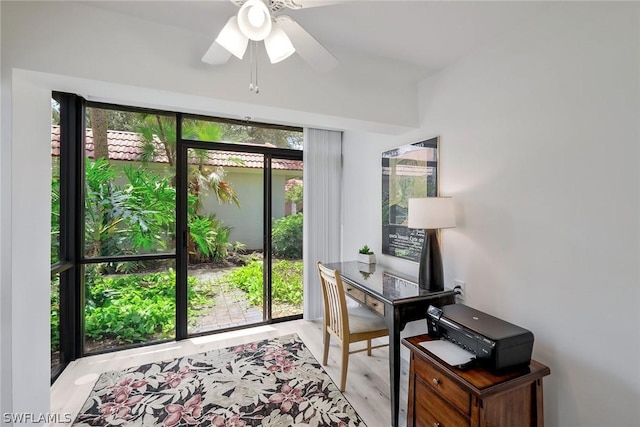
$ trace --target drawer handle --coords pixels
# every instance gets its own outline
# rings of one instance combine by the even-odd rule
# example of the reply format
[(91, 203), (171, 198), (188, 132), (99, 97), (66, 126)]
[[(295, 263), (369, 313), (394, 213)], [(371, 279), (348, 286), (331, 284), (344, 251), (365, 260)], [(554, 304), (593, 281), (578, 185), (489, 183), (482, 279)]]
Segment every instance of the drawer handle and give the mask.
[(347, 293), (348, 292), (350, 292), (354, 289), (350, 288), (346, 288)]
[(439, 379), (435, 378), (432, 379), (434, 380), (432, 380), (435, 386), (436, 384), (436, 386), (440, 385), (441, 381)]
[(372, 307), (377, 307), (378, 305), (379, 304), (374, 302), (372, 303), (371, 304)]

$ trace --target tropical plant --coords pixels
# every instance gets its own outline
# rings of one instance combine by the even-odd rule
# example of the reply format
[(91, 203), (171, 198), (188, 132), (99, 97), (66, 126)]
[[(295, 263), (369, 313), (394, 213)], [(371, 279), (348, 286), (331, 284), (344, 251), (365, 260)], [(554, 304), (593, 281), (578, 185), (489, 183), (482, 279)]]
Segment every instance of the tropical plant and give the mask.
[(188, 184), (190, 193), (196, 197), (195, 203), (193, 207), (196, 212), (200, 211), (202, 202), (200, 196), (203, 190), (210, 190), (215, 196), (219, 203), (226, 204), (234, 204), (239, 207), (239, 200), (236, 192), (229, 182), (225, 180), (226, 173), (223, 167), (210, 168), (204, 166), (205, 159), (209, 158), (207, 150), (195, 150), (193, 161), (198, 162), (197, 167), (191, 167), (189, 170), (189, 180)]
[(91, 257), (118, 254), (130, 254), (142, 250), (153, 251), (165, 248), (175, 233), (175, 190), (166, 178), (161, 177), (147, 170), (125, 167), (123, 171), (128, 183), (122, 186), (116, 185), (114, 168), (103, 158), (94, 162), (86, 158), (85, 230), (86, 254)]
[[(189, 232), (187, 244), (190, 262), (218, 261), (225, 257), (229, 244), (228, 240), (230, 228), (222, 226), (221, 221), (217, 220), (214, 215), (206, 215), (201, 213), (202, 205), (201, 194), (204, 189), (208, 190), (215, 196), (219, 203), (239, 205), (239, 200), (236, 192), (229, 182), (225, 180), (225, 170), (221, 167), (212, 168), (207, 165), (209, 150), (195, 150), (189, 150), (189, 170), (188, 185), (189, 189), (188, 206), (188, 220)], [(145, 115), (135, 129), (142, 135), (145, 142), (143, 149), (143, 161), (153, 161), (159, 157), (167, 159), (169, 165), (175, 165), (176, 147), (176, 125), (174, 117), (155, 115)], [(216, 123), (202, 121), (186, 120), (183, 124), (183, 137), (187, 139), (194, 139), (208, 141), (218, 141), (222, 132)]]
[[(141, 121), (136, 125), (136, 131), (142, 135), (144, 141), (143, 150), (143, 161), (148, 162), (161, 158), (166, 159), (171, 167), (175, 164), (176, 156), (176, 124), (174, 116), (164, 116), (148, 114), (143, 116)], [(190, 150), (190, 163), (197, 166), (190, 170), (189, 185), (197, 196), (201, 188), (208, 188), (212, 189), (221, 203), (238, 203), (237, 195), (231, 186), (223, 180), (225, 174), (223, 168), (217, 168), (212, 172), (204, 172), (209, 150)], [(211, 122), (191, 120), (184, 120), (182, 131), (182, 138), (206, 141), (218, 141), (222, 132), (218, 124)]]
[(214, 262), (223, 260), (226, 256), (231, 245), (229, 238), (230, 228), (223, 225), (222, 221), (218, 220), (214, 213), (207, 216), (201, 216), (195, 215), (189, 219), (189, 225), (190, 241), (188, 242), (189, 258), (191, 262), (199, 262), (210, 261)]
[(145, 142), (143, 149), (142, 161), (147, 162), (155, 161), (160, 156), (164, 157), (170, 166), (175, 165), (176, 153), (176, 122), (174, 116), (164, 116), (152, 114), (141, 115), (141, 119), (135, 124), (135, 131), (141, 134)]
[(100, 256), (103, 252), (103, 247), (109, 245), (110, 235), (116, 230), (121, 218), (115, 218), (109, 213), (114, 210), (114, 206), (122, 200), (122, 194), (114, 188), (113, 181), (115, 174), (107, 160), (101, 159), (93, 162), (87, 157), (85, 169), (85, 253), (91, 257)]
[[(145, 168), (124, 167), (123, 172), (128, 182), (122, 185), (116, 185), (114, 168), (102, 158), (93, 163), (87, 158), (86, 175), (86, 216), (85, 220), (86, 252), (89, 257), (105, 255), (137, 253), (141, 250), (152, 252), (165, 250), (169, 244), (175, 240), (175, 201), (176, 193), (168, 178), (164, 178)], [(189, 258), (191, 262), (219, 261), (225, 258), (231, 248), (241, 249), (240, 245), (234, 244), (229, 241), (230, 228), (225, 226), (214, 214), (206, 215), (199, 214), (199, 198), (191, 193), (188, 198), (188, 244)], [(111, 271), (132, 272), (138, 269), (134, 263), (122, 263), (110, 269)]]

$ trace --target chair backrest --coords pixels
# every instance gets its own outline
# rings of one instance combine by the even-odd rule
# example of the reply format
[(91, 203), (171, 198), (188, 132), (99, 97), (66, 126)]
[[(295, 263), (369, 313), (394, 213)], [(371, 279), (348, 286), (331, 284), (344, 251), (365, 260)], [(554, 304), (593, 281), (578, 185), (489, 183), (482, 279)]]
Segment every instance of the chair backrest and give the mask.
[(344, 341), (349, 332), (349, 325), (348, 314), (344, 289), (339, 271), (330, 269), (317, 262), (323, 294), (325, 318), (324, 322), (326, 328), (340, 339)]

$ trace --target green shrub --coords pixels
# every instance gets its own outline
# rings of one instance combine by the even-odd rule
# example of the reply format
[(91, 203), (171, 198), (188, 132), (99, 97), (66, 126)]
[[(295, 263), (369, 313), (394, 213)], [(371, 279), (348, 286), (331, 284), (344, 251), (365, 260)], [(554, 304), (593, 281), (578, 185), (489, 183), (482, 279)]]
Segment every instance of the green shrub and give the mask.
[(294, 305), (300, 305), (303, 301), (303, 261), (287, 261), (283, 260), (273, 263), (272, 268), (272, 287), (273, 301), (287, 303)]
[[(175, 297), (176, 275), (172, 269), (167, 273), (157, 273), (141, 275), (125, 275), (112, 277), (94, 276), (87, 281), (85, 320), (85, 334), (87, 338), (97, 340), (112, 339), (120, 343), (142, 342), (154, 338), (160, 339), (170, 337), (175, 329)], [(198, 279), (190, 277), (188, 281), (189, 292), (188, 297), (191, 305), (202, 305), (210, 302), (207, 298), (193, 291)]]
[[(282, 260), (273, 263), (272, 284), (272, 301), (297, 305), (301, 304), (303, 299), (303, 265), (302, 261), (290, 261)], [(247, 293), (249, 302), (253, 305), (260, 306), (263, 304), (263, 265), (262, 261), (252, 261), (247, 265), (231, 271), (219, 279), (219, 282), (227, 283), (240, 289)]]
[(59, 320), (59, 275), (57, 274), (52, 277), (51, 282), (51, 292), (50, 296), (51, 310), (51, 319), (50, 323), (51, 333), (51, 351), (54, 352), (59, 350), (60, 341)]
[(297, 214), (283, 217), (274, 221), (272, 235), (272, 244), (274, 256), (284, 259), (302, 259), (303, 225), (303, 216), (301, 212)]
[(247, 292), (249, 301), (253, 305), (261, 305), (263, 300), (263, 265), (262, 261), (251, 261), (249, 264), (229, 272), (219, 279), (219, 282), (227, 283), (240, 289)]

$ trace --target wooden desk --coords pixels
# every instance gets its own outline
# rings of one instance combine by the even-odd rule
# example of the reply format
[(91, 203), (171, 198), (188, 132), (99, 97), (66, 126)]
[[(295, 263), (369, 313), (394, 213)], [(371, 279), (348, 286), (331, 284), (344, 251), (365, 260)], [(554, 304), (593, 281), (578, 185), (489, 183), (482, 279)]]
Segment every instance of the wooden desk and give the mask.
[(369, 307), (383, 317), (389, 330), (389, 360), (391, 411), (391, 426), (398, 427), (400, 379), (400, 333), (408, 322), (417, 320), (426, 319), (426, 311), (429, 305), (440, 306), (455, 303), (455, 295), (454, 291), (430, 292), (418, 288), (416, 278), (392, 271), (381, 265), (369, 265), (353, 261), (338, 263), (326, 264), (327, 268), (335, 269), (340, 272), (347, 294)]
[(550, 373), (550, 369), (541, 363), (532, 360), (529, 366), (498, 375), (481, 368), (462, 370), (452, 367), (418, 344), (424, 341), (431, 341), (431, 337), (426, 334), (401, 340), (411, 351), (409, 382), (408, 411), (407, 427), (430, 426), (469, 426), (476, 427), (493, 426), (544, 427), (542, 378)]

